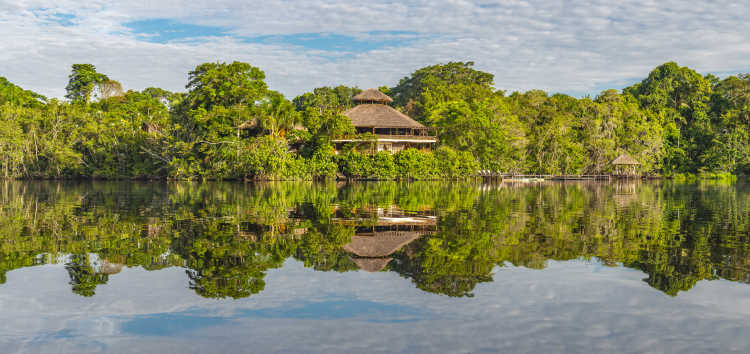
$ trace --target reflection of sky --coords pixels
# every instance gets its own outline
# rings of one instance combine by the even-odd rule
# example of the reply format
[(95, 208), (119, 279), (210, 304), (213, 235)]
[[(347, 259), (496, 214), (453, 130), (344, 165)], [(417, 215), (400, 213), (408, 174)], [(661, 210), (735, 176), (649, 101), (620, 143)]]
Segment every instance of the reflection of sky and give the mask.
[(411, 352), (727, 352), (732, 350), (748, 352), (750, 340), (745, 334), (750, 326), (750, 286), (726, 281), (702, 281), (689, 291), (672, 298), (643, 283), (644, 273), (632, 269), (604, 267), (588, 262), (549, 262), (548, 269), (536, 270), (510, 267), (496, 268), (493, 282), (478, 284), (474, 298), (453, 298), (427, 293), (415, 288), (411, 281), (391, 272), (323, 273), (304, 268), (298, 261), (288, 260), (283, 268), (269, 271), (265, 291), (242, 300), (203, 299), (188, 289), (184, 270), (177, 268), (148, 272), (138, 269), (125, 269), (99, 288), (95, 297), (85, 298), (71, 293), (63, 267), (56, 265), (18, 269), (9, 273), (7, 283), (0, 286), (0, 344), (6, 352), (76, 352), (97, 351), (122, 352)]

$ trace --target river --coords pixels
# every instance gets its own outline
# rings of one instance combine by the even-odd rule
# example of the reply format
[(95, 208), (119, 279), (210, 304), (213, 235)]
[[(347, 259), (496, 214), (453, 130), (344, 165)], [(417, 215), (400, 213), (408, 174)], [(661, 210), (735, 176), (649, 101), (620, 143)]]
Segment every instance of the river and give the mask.
[(709, 352), (750, 352), (750, 196), (750, 184), (741, 180), (733, 183), (610, 182), (487, 184), (463, 182), (283, 183), (248, 184), (236, 183), (37, 182), (0, 181), (0, 346), (3, 352), (211, 353), (215, 352), (292, 353), (382, 353)]

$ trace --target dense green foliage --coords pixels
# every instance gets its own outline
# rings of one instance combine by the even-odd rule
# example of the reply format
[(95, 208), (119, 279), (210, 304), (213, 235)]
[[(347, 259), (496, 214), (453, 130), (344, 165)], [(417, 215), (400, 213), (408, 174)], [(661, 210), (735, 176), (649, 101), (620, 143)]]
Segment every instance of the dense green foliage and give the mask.
[(0, 285), (6, 282), (6, 273), (19, 268), (51, 263), (64, 263), (73, 293), (89, 297), (124, 269), (137, 266), (151, 271), (168, 267), (185, 267), (188, 286), (200, 296), (241, 298), (264, 291), (267, 272), (293, 259), (315, 270), (345, 272), (359, 269), (360, 258), (345, 248), (365, 228), (393, 219), (379, 214), (389, 210), (399, 210), (409, 217), (426, 214), (434, 216), (434, 226), (389, 255), (381, 270), (397, 272), (422, 290), (452, 296), (471, 296), (477, 283), (493, 281), (493, 269), (512, 266), (543, 269), (549, 260), (595, 260), (607, 266), (625, 266), (643, 271), (645, 283), (672, 296), (690, 289), (699, 281), (719, 278), (748, 283), (750, 276), (750, 196), (746, 185), (705, 182), (698, 184), (553, 184), (524, 187), (479, 185), (463, 182), (403, 182), (351, 183), (338, 186), (332, 183), (285, 182), (272, 184), (47, 182), (0, 182)]
[[(657, 67), (644, 80), (622, 90), (606, 90), (594, 98), (579, 98), (537, 90), (509, 93), (493, 88), (494, 75), (474, 69), (472, 62), (455, 62), (425, 67), (402, 79), (394, 88), (380, 87), (394, 98), (394, 107), (437, 130), (439, 141), (432, 153), (410, 150), (391, 156), (358, 154), (355, 142), (336, 155), (331, 140), (358, 135), (343, 111), (354, 106), (351, 98), (362, 90), (345, 86), (317, 88), (290, 101), (266, 85), (264, 71), (247, 63), (203, 63), (189, 73), (186, 93), (173, 93), (157, 88), (123, 92), (121, 85), (89, 64), (73, 64), (66, 91), (70, 103), (44, 97), (0, 79), (0, 176), (7, 178), (206, 179), (311, 179), (340, 177), (372, 179), (419, 179), (458, 178), (473, 174), (478, 169), (507, 173), (572, 174), (600, 174), (613, 172), (612, 160), (625, 153), (642, 163), (638, 168), (641, 174), (666, 176), (742, 174), (750, 173), (750, 73), (719, 79), (670, 62)], [(376, 136), (362, 133), (360, 146), (374, 143)]]

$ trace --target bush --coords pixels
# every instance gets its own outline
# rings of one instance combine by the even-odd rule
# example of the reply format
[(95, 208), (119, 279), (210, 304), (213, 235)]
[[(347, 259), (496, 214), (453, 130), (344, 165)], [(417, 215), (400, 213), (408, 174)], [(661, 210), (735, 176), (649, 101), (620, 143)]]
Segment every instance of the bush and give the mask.
[(394, 156), (390, 153), (381, 151), (371, 156), (372, 165), (372, 169), (371, 176), (380, 179), (394, 179), (397, 175), (396, 166), (394, 162)]
[(469, 176), (477, 171), (479, 167), (479, 164), (471, 153), (467, 151), (456, 151), (449, 147), (445, 146), (442, 146), (434, 151), (434, 160), (436, 161), (437, 169), (442, 177), (451, 178), (465, 177)]
[(468, 177), (478, 169), (478, 163), (469, 152), (458, 152), (448, 147), (442, 147), (433, 152), (422, 152), (415, 149), (406, 149), (392, 155), (386, 152), (379, 152), (373, 155), (368, 155), (352, 151), (346, 152), (338, 156), (336, 160), (340, 172), (347, 177), (365, 179), (408, 179), (421, 180), (428, 179)]
[(371, 173), (370, 163), (367, 155), (352, 151), (348, 151), (338, 156), (336, 160), (338, 165), (339, 172), (340, 172), (347, 177), (352, 178), (367, 178)]
[(437, 168), (435, 158), (433, 154), (429, 152), (421, 152), (415, 149), (407, 149), (401, 151), (394, 155), (394, 161), (396, 168), (397, 175), (401, 178), (416, 179), (428, 179), (435, 178), (440, 175), (440, 171)]
[(319, 147), (305, 163), (308, 167), (309, 173), (313, 178), (321, 178), (335, 177), (338, 167), (335, 161), (334, 149), (329, 145), (324, 145)]

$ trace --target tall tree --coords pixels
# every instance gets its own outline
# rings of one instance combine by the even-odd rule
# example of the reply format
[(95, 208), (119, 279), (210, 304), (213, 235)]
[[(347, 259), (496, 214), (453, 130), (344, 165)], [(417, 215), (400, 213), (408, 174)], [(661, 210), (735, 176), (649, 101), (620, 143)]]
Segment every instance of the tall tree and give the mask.
[(66, 90), (67, 93), (65, 97), (74, 102), (82, 102), (87, 104), (90, 102), (92, 94), (96, 85), (103, 83), (109, 80), (107, 76), (98, 72), (93, 64), (73, 64), (71, 73), (69, 76), (69, 81)]
[(438, 128), (441, 143), (461, 151), (469, 151), (477, 160), (482, 168), (505, 172), (520, 172), (524, 170), (524, 158), (527, 142), (525, 129), (516, 117), (509, 112), (507, 105), (502, 97), (490, 97), (485, 99), (467, 102), (463, 101), (451, 101), (435, 106), (428, 120), (429, 124)]
[(355, 134), (355, 130), (349, 119), (341, 114), (353, 106), (352, 97), (362, 91), (357, 88), (340, 85), (336, 87), (320, 87), (296, 97), (293, 102), (297, 110), (300, 114), (302, 123), (311, 136), (302, 153), (306, 156), (311, 156), (319, 152), (330, 150), (330, 139), (338, 136)]
[(104, 80), (96, 85), (95, 89), (96, 91), (96, 96), (101, 100), (107, 99), (113, 97), (123, 96), (125, 92), (122, 87), (121, 83), (115, 80)]
[(645, 80), (623, 90), (638, 99), (642, 107), (653, 111), (661, 116), (665, 127), (665, 142), (666, 152), (664, 166), (666, 171), (675, 170), (679, 172), (698, 172), (704, 164), (710, 163), (709, 157), (706, 153), (711, 149), (715, 136), (709, 114), (709, 102), (712, 90), (710, 81), (690, 68), (682, 67), (673, 62), (668, 62), (654, 69)]
[(390, 89), (390, 94), (396, 106), (401, 107), (409, 115), (419, 121), (425, 122), (433, 107), (440, 104), (452, 101), (470, 101), (486, 97), (494, 91), (492, 87), (494, 75), (473, 69), (474, 62), (452, 62), (425, 67), (418, 70), (401, 80), (398, 85)]

